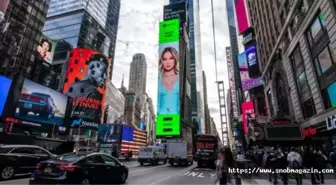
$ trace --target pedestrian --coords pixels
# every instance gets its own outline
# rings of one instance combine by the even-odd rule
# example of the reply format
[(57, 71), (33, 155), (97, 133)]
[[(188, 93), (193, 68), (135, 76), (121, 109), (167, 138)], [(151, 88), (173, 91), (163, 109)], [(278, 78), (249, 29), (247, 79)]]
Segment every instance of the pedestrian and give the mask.
[[(287, 162), (287, 158), (285, 154), (282, 150), (283, 149), (279, 148), (278, 149), (276, 152), (276, 168), (279, 169), (283, 169), (287, 168), (288, 164)], [(282, 181), (284, 185), (288, 185), (288, 174), (286, 173), (281, 173), (280, 175), (282, 179)]]
[(319, 173), (316, 173), (316, 177), (318, 181), (320, 181), (321, 184), (324, 184), (324, 174), (322, 172), (323, 169), (326, 169), (327, 164), (327, 160), (328, 162), (326, 155), (321, 151), (323, 150), (319, 149), (317, 151), (316, 149), (315, 158), (316, 158), (315, 163), (315, 167), (318, 171), (319, 169)]
[[(292, 169), (298, 169), (296, 170), (302, 169), (302, 158), (300, 154), (299, 154), (297, 149), (293, 147), (291, 148), (291, 152), (288, 154), (287, 159), (289, 166)], [(294, 173), (297, 185), (302, 185), (302, 173)]]
[(216, 163), (216, 168), (217, 176), (219, 180), (219, 184), (222, 185), (227, 185), (228, 183), (229, 178), (228, 173), (228, 168), (233, 168), (234, 166), (234, 158), (230, 148), (226, 147), (228, 148), (222, 149), (219, 155), (218, 159)]
[[(315, 167), (315, 162), (314, 164), (315, 157), (313, 153), (313, 151), (311, 147), (307, 147), (307, 150), (305, 152), (304, 157), (303, 161), (304, 159), (304, 166), (309, 169)], [(317, 185), (316, 174), (312, 172), (310, 173), (311, 177), (311, 181), (312, 185)]]
[(271, 176), (272, 176), (270, 180), (275, 185), (277, 185), (277, 173), (275, 173), (276, 168), (277, 168), (276, 164), (277, 160), (275, 151), (274, 147), (271, 147), (270, 150), (270, 152), (267, 158), (267, 162), (266, 166), (272, 170)]
[[(329, 158), (330, 163), (334, 170), (335, 172), (336, 170), (336, 146), (333, 146), (332, 148), (332, 152), (330, 153)], [(336, 179), (336, 176), (335, 177)]]

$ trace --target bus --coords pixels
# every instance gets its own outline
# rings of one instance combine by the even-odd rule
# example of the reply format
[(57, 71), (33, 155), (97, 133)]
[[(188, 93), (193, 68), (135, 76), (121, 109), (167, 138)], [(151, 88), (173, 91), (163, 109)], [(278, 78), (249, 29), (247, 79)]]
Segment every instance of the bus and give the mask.
[(207, 166), (211, 167), (215, 167), (215, 161), (217, 160), (219, 145), (217, 138), (217, 136), (213, 135), (197, 135), (196, 138), (196, 144), (195, 148), (196, 150), (195, 157), (195, 161), (197, 161), (198, 168), (199, 167)]

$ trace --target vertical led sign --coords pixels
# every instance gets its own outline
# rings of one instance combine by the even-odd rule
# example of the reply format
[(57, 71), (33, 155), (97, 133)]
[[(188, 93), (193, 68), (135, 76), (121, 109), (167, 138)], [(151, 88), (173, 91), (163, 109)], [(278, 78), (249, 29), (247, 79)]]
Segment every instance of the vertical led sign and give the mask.
[(158, 74), (158, 92), (157, 115), (156, 136), (180, 136), (180, 91), (179, 56), (179, 31), (180, 23), (179, 19), (173, 19), (166, 21), (160, 22), (159, 33), (159, 63)]
[(244, 0), (234, 0), (235, 2), (236, 17), (237, 17), (238, 28), (239, 34), (241, 34), (249, 27), (247, 18), (245, 4)]
[(247, 61), (249, 74), (249, 77), (253, 78), (258, 77), (260, 76), (259, 65), (258, 66), (257, 51), (255, 45), (250, 45), (246, 50)]

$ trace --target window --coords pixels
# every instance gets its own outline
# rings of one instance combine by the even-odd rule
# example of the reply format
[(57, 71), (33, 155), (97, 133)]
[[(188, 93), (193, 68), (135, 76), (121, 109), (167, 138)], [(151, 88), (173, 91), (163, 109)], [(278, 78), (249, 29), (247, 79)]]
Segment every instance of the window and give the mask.
[(88, 163), (105, 164), (103, 163), (105, 163), (104, 159), (100, 156), (102, 155), (93, 155), (88, 157), (84, 160)]
[(330, 50), (328, 46), (324, 48), (320, 54), (316, 57), (314, 61), (318, 76), (319, 76), (325, 72), (333, 65), (332, 56), (330, 52)]
[(34, 154), (33, 150), (31, 149), (33, 148), (18, 148), (14, 149), (11, 153), (24, 154)]
[(310, 46), (312, 47), (320, 40), (322, 36), (326, 34), (326, 29), (325, 25), (324, 16), (321, 12), (315, 19), (312, 23), (309, 29), (308, 30), (307, 35)]
[(10, 151), (14, 149), (10, 147), (3, 147), (5, 148), (0, 148), (0, 154), (2, 154), (10, 152)]
[(315, 115), (316, 113), (315, 107), (314, 105), (313, 98), (310, 98), (310, 99), (302, 103), (301, 106), (304, 119), (310, 118), (311, 117)]
[(299, 75), (298, 80), (298, 84), (300, 93), (301, 92), (307, 89), (308, 88), (309, 88), (307, 79), (306, 74), (307, 73), (303, 72)]
[(105, 155), (101, 155), (102, 159), (104, 160), (105, 164), (107, 164), (115, 166), (117, 165), (117, 161), (112, 158)]
[(50, 156), (48, 155), (50, 154), (45, 151), (41, 149), (37, 148), (33, 148), (32, 151), (33, 149), (34, 154), (38, 154), (45, 155)]

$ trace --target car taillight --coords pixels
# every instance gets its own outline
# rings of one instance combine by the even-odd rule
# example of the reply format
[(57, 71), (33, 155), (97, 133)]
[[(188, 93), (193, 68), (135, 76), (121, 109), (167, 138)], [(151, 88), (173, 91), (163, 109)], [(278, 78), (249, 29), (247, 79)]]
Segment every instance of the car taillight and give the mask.
[(63, 171), (72, 172), (79, 166), (71, 165), (59, 165), (61, 166), (57, 166), (57, 168)]
[(36, 165), (36, 169), (38, 169), (42, 167), (42, 165), (43, 164), (39, 163)]

